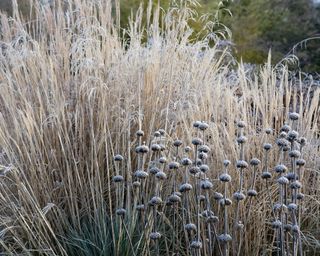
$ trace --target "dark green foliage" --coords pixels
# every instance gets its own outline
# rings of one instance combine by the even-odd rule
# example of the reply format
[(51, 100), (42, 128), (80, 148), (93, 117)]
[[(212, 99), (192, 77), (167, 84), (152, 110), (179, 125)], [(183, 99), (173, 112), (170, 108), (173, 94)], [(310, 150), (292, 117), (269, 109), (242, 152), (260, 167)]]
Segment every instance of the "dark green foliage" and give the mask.
[[(235, 44), (235, 54), (239, 60), (242, 58), (244, 62), (256, 63), (260, 64), (265, 62), (267, 58), (269, 50), (272, 49), (272, 60), (274, 64), (278, 62), (288, 55), (293, 54), (297, 55), (299, 59), (298, 65), (292, 66), (292, 68), (301, 69), (306, 72), (319, 72), (320, 68), (320, 38), (313, 39), (300, 44), (298, 43), (308, 38), (320, 37), (320, 7), (311, 0), (271, 0), (267, 1), (263, 0), (236, 0), (232, 1), (228, 0), (199, 0), (200, 6), (195, 8), (200, 16), (206, 13), (211, 14), (213, 19), (218, 18), (230, 28), (233, 34), (233, 41)], [(127, 28), (128, 24), (128, 20), (131, 13), (135, 14), (140, 4), (146, 9), (150, 0), (120, 0), (121, 10), (121, 28)], [(22, 14), (27, 15), (29, 14), (28, 4), (30, 0), (18, 0), (19, 8)], [(0, 9), (1, 9), (11, 14), (11, 0), (0, 0)], [(189, 21), (196, 32), (202, 30), (203, 24), (199, 21)], [(165, 11), (173, 2), (169, 0), (161, 0), (161, 6)], [(153, 5), (157, 5), (159, 1), (151, 1)], [(226, 9), (231, 10), (232, 18), (226, 10)]]
[(236, 44), (237, 53), (238, 57), (243, 57), (244, 62), (262, 63), (264, 62), (268, 52), (271, 48), (274, 63), (278, 62), (288, 54), (295, 54), (299, 57), (300, 65), (303, 71), (314, 72), (319, 71), (320, 65), (319, 59), (320, 55), (319, 47), (320, 45), (320, 39), (315, 39), (310, 41), (305, 44), (298, 45), (293, 52), (293, 47), (300, 42), (306, 39), (320, 35), (320, 10), (318, 10), (311, 0), (272, 0), (268, 1), (260, 0), (245, 0), (243, 1), (235, 1), (227, 6), (233, 14), (233, 18), (225, 18), (226, 23), (231, 27), (233, 34), (233, 38)]

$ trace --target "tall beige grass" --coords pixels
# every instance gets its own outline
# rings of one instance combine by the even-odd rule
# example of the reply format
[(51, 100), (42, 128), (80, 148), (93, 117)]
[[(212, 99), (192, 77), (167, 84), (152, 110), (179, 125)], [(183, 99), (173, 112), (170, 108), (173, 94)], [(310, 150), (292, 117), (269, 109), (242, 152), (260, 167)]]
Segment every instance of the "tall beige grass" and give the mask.
[[(0, 179), (0, 251), (7, 255), (112, 255), (117, 230), (113, 228), (115, 207), (114, 190), (111, 180), (116, 171), (113, 155), (120, 153), (126, 158), (123, 170), (128, 176), (135, 171), (136, 156), (132, 152), (137, 143), (135, 133), (139, 128), (145, 131), (144, 139), (149, 146), (154, 131), (160, 128), (165, 129), (170, 139), (180, 138), (190, 144), (193, 133), (191, 128), (193, 120), (204, 120), (210, 124), (208, 130), (211, 155), (209, 178), (217, 179), (223, 170), (223, 159), (229, 159), (234, 163), (240, 152), (235, 146), (236, 132), (236, 121), (242, 119), (247, 123), (246, 133), (250, 141), (244, 152), (245, 159), (263, 156), (262, 144), (264, 140), (263, 129), (270, 126), (277, 131), (287, 119), (287, 113), (294, 110), (301, 115), (297, 129), (310, 142), (303, 151), (307, 164), (303, 182), (305, 195), (302, 222), (303, 242), (308, 254), (316, 254), (320, 249), (319, 225), (320, 221), (319, 136), (320, 109), (319, 102), (319, 88), (305, 88), (302, 82), (290, 79), (291, 75), (285, 66), (272, 67), (270, 61), (253, 73), (248, 72), (241, 63), (235, 65), (228, 48), (223, 48), (217, 43), (209, 48), (210, 39), (217, 39), (209, 29), (208, 36), (196, 42), (190, 42), (191, 29), (187, 22), (197, 16), (191, 9), (192, 2), (164, 11), (158, 7), (141, 9), (131, 17), (129, 29), (117, 28), (117, 21), (110, 1), (69, 0), (63, 5), (42, 5), (37, 1), (33, 2), (32, 20), (25, 21), (21, 18), (15, 5), (13, 18), (0, 14), (0, 143), (2, 168)], [(250, 218), (242, 248), (244, 255), (270, 255), (272, 245), (266, 243), (265, 223), (270, 220), (264, 210), (269, 195), (262, 189), (259, 199), (252, 202)], [(129, 242), (123, 237), (120, 255), (131, 255)], [(270, 164), (277, 165), (276, 151), (270, 158)], [(271, 187), (271, 195), (277, 196), (277, 184)], [(236, 179), (236, 168), (230, 168), (229, 174)], [(147, 18), (148, 27), (143, 27), (142, 18)], [(258, 181), (256, 187), (264, 187)], [(150, 190), (147, 196), (151, 196), (154, 191)]]

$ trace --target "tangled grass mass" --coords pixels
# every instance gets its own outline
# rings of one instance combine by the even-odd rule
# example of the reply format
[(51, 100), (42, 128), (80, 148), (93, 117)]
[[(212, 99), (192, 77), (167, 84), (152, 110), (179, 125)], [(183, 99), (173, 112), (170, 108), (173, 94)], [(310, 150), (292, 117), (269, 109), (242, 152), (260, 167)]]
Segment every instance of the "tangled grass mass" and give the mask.
[[(113, 6), (111, 1), (68, 0), (64, 1), (31, 1), (30, 19), (26, 20), (20, 16), (15, 0), (13, 18), (1, 13), (0, 25), (0, 255), (92, 256), (99, 255), (287, 255), (320, 255), (320, 131), (320, 90), (309, 76), (290, 73), (284, 61), (275, 66), (269, 61), (258, 69), (249, 69), (246, 64), (236, 62), (228, 45), (222, 43), (221, 37), (228, 38), (228, 29), (221, 26), (217, 21), (198, 16), (192, 9), (193, 1), (184, 1), (165, 10), (150, 3), (145, 10), (141, 7), (129, 19), (129, 27), (125, 29), (119, 27), (119, 1)], [(189, 24), (198, 18), (204, 21), (204, 29), (195, 37)]]

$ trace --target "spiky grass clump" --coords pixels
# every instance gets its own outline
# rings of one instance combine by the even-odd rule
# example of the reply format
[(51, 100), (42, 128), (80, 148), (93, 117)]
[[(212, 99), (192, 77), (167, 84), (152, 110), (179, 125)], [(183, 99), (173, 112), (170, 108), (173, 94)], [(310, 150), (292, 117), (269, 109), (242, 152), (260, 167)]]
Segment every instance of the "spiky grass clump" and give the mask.
[[(223, 160), (227, 157), (233, 163), (239, 158), (234, 121), (241, 117), (246, 123), (246, 134), (250, 135), (243, 158), (261, 157), (263, 137), (259, 132), (264, 126), (279, 131), (291, 109), (298, 107), (300, 116), (293, 128), (301, 133), (310, 143), (301, 147), (306, 166), (299, 165), (296, 171), (304, 188), (291, 188), (287, 191), (297, 198), (303, 198), (302, 189), (305, 195), (303, 206), (294, 211), (300, 227), (293, 225), (294, 242), (287, 243), (295, 252), (300, 238), (306, 250), (317, 252), (319, 242), (316, 237), (319, 207), (319, 180), (315, 171), (319, 153), (317, 133), (319, 129), (319, 90), (309, 91), (302, 87), (295, 87), (285, 66), (273, 69), (269, 62), (252, 76), (248, 75), (243, 65), (234, 70), (230, 66), (233, 60), (228, 50), (210, 45), (213, 33), (195, 43), (190, 42), (191, 30), (187, 23), (195, 15), (188, 5), (170, 9), (163, 15), (158, 8), (147, 7), (147, 28), (142, 27), (143, 11), (140, 7), (135, 17), (130, 19), (130, 27), (124, 32), (114, 25), (111, 1), (91, 1), (69, 0), (62, 6), (60, 0), (52, 7), (33, 0), (32, 22), (24, 22), (15, 8), (13, 19), (1, 14), (0, 84), (0, 139), (1, 153), (0, 200), (1, 250), (8, 254), (40, 255), (140, 255), (159, 251), (169, 254), (174, 251), (207, 250), (220, 250), (213, 231), (224, 235), (223, 226), (233, 223), (223, 223), (222, 212), (231, 201), (221, 197), (222, 187), (215, 180), (221, 172)], [(273, 249), (271, 227), (266, 228), (265, 220), (270, 218), (270, 202), (275, 200), (279, 185), (270, 181), (268, 193), (258, 179), (255, 185), (260, 200), (252, 200), (250, 208), (261, 211), (250, 211), (250, 226), (244, 228), (248, 239), (237, 243), (243, 255), (254, 255)], [(200, 153), (188, 169), (186, 181), (181, 173), (185, 166), (168, 173), (166, 160), (180, 162), (182, 149), (176, 154), (173, 138), (180, 138), (188, 149), (185, 153), (191, 159)], [(199, 209), (212, 211), (221, 221), (211, 224), (211, 247), (206, 244), (208, 240), (198, 239), (196, 231), (200, 227), (200, 237), (209, 237), (209, 227), (201, 218), (197, 228), (196, 210), (200, 202)], [(203, 160), (209, 168), (205, 175), (214, 186), (207, 195), (194, 196), (195, 185), (192, 181), (201, 181), (204, 175), (193, 177), (199, 171)], [(193, 137), (200, 137), (199, 146), (202, 142), (210, 147), (210, 153), (189, 151)], [(187, 198), (177, 193), (178, 185), (172, 190), (174, 181), (178, 184), (191, 184)], [(164, 201), (149, 211), (148, 201), (154, 196), (158, 196)], [(277, 165), (276, 152), (271, 150), (268, 160), (268, 167)], [(192, 120), (206, 120), (207, 126), (200, 122), (195, 135), (190, 126)], [(167, 181), (155, 180), (150, 168), (157, 168), (166, 175), (157, 175)], [(227, 172), (235, 181), (238, 175), (234, 166)], [(243, 219), (246, 212), (243, 204), (239, 205), (239, 218)], [(113, 156), (119, 153), (124, 157), (120, 164)], [(189, 213), (190, 221), (185, 221), (181, 212)], [(163, 194), (157, 195), (154, 184), (160, 188)], [(248, 187), (248, 177), (244, 177), (244, 187)], [(163, 127), (155, 137), (153, 131)], [(235, 212), (235, 208), (226, 213), (231, 216)], [(229, 235), (219, 240), (230, 241)], [(179, 245), (172, 244), (173, 236)], [(144, 44), (145, 34), (150, 40)], [(308, 235), (300, 237), (300, 230)], [(185, 235), (183, 221), (188, 229)], [(172, 196), (166, 207), (165, 200)], [(220, 198), (219, 205), (213, 198)], [(177, 221), (173, 226), (173, 215)]]

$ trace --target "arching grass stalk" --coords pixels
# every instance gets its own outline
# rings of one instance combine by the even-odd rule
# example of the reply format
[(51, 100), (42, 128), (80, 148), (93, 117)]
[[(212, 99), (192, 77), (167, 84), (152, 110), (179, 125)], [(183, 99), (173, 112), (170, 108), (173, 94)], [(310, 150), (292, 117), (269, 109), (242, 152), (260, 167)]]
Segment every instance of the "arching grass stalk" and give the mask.
[(126, 233), (128, 241), (129, 241), (130, 246), (132, 253), (133, 256), (137, 256), (136, 255), (133, 243), (132, 242), (131, 236), (128, 230), (127, 225), (126, 225), (124, 216), (121, 216), (121, 218), (122, 224)]

